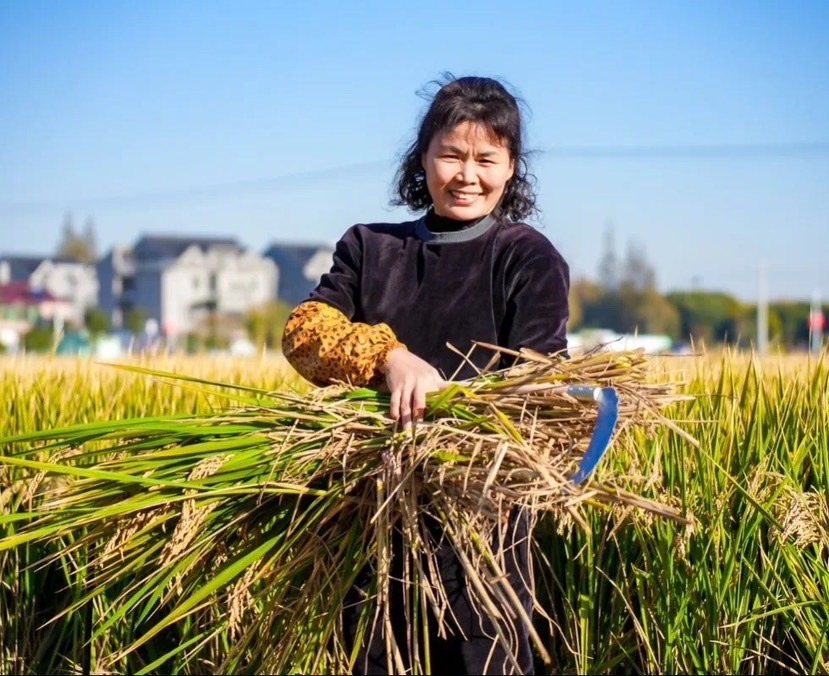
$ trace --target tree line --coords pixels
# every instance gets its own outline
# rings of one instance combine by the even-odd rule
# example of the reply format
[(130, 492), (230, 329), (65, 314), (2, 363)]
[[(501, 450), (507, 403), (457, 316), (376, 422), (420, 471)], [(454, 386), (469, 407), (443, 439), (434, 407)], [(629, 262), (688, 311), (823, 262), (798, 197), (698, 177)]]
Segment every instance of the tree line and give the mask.
[[(757, 341), (757, 304), (744, 302), (725, 292), (697, 290), (672, 292), (662, 295), (657, 288), (655, 270), (646, 257), (642, 247), (630, 242), (624, 257), (619, 257), (614, 248), (612, 230), (605, 233), (604, 247), (596, 280), (581, 278), (573, 281), (570, 293), (571, 318), (568, 329), (572, 331), (595, 328), (610, 329), (620, 333), (631, 333), (667, 335), (677, 342), (693, 341), (697, 343), (747, 346)], [(768, 336), (770, 343), (789, 349), (806, 348), (810, 339), (809, 321), (810, 303), (805, 301), (771, 302), (768, 307)], [(823, 307), (824, 316), (829, 308)]]

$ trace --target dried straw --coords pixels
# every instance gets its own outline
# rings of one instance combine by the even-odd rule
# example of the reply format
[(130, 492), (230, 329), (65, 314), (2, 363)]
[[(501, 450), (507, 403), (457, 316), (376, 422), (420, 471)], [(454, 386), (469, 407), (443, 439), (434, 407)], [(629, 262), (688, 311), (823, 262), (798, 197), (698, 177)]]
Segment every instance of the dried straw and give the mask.
[[(416, 624), (409, 593), (402, 608), (394, 608), (390, 592), (391, 545), (389, 535), (395, 524), (401, 524), (406, 555), (404, 586), (418, 593), (439, 620), (441, 635), (452, 631), (449, 604), (437, 571), (437, 546), (426, 533), (425, 515), (438, 516), (464, 570), (475, 607), (493, 620), (497, 640), (512, 654), (519, 624), (529, 632), (539, 653), (546, 662), (550, 658), (504, 571), (504, 553), (492, 547), (507, 524), (506, 516), (520, 509), (535, 515), (545, 511), (565, 512), (581, 523), (577, 507), (586, 502), (604, 501), (640, 511), (643, 518), (665, 517), (693, 527), (693, 519), (673, 505), (646, 499), (611, 486), (577, 486), (569, 480), (582, 456), (596, 421), (596, 407), (567, 395), (566, 385), (615, 386), (620, 396), (620, 427), (669, 425), (693, 443), (692, 439), (663, 415), (662, 408), (683, 398), (675, 393), (676, 385), (646, 382), (646, 357), (640, 352), (616, 354), (596, 353), (568, 361), (524, 351), (512, 354), (520, 364), (505, 371), (483, 374), (468, 383), (455, 385), (431, 399), (426, 421), (405, 433), (388, 432), (392, 424), (383, 414), (355, 407), (354, 389), (346, 386), (322, 389), (301, 405), (310, 418), (325, 414), (336, 421), (323, 432), (295, 425), (288, 431), (280, 430), (280, 449), (327, 437), (313, 458), (320, 481), (339, 480), (349, 469), (371, 467), (354, 493), (365, 504), (374, 503), (369, 539), (375, 552), (375, 569), (378, 580), (371, 630), (384, 632), (389, 673), (423, 672), (423, 659), (411, 634), (406, 649), (396, 644), (391, 627), (393, 613), (404, 613), (413, 632)], [(412, 662), (405, 664), (403, 654), (412, 655)], [(283, 476), (283, 480), (298, 480), (300, 476)], [(308, 480), (305, 467), (298, 474)]]

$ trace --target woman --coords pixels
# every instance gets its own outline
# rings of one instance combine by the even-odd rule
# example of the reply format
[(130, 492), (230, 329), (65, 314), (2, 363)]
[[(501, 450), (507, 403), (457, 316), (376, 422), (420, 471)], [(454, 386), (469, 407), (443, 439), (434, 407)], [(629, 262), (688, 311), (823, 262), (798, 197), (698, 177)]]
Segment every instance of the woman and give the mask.
[[(467, 353), (475, 340), (514, 349), (525, 347), (544, 353), (565, 351), (569, 279), (568, 265), (548, 239), (522, 221), (537, 211), (526, 160), (521, 115), (517, 100), (496, 79), (465, 77), (447, 81), (436, 93), (399, 168), (395, 204), (426, 213), (416, 220), (397, 224), (354, 225), (336, 245), (333, 266), (307, 300), (294, 309), (283, 335), (283, 352), (301, 375), (319, 385), (343, 380), (359, 386), (386, 387), (391, 395), (391, 417), (405, 428), (424, 415), (427, 393), (441, 389), (449, 380), (464, 379), (485, 368), (492, 355), (478, 348), (465, 361), (456, 351)], [(450, 590), (456, 627), (452, 640), (433, 640), (433, 670), (475, 674), (512, 672), (514, 664), (495, 640), (490, 621), (471, 607), (459, 565), (447, 544), (441, 560), (441, 579)], [(531, 613), (528, 525), (525, 517), (517, 517), (510, 542), (500, 543), (514, 554), (506, 559), (511, 583)], [(362, 649), (356, 668), (363, 673), (386, 673), (387, 665), (381, 626)], [(534, 668), (527, 634), (519, 636), (512, 652), (523, 674)], [(354, 637), (357, 615), (345, 612), (345, 635)]]

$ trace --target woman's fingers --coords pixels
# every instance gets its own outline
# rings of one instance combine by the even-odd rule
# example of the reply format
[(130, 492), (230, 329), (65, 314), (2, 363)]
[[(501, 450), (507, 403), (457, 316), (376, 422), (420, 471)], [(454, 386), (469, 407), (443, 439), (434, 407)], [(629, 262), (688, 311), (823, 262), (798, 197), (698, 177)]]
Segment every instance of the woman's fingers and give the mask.
[(414, 389), (414, 384), (408, 379), (406, 379), (401, 390), (401, 394), (399, 407), (400, 411), (399, 422), (404, 430), (409, 428), (411, 426), (412, 418), (412, 397)]
[(404, 348), (398, 348), (390, 352), (382, 370), (386, 377), (386, 383), (391, 394), (390, 415), (403, 429), (408, 429), (412, 423), (423, 419), (426, 408), (426, 397), (429, 392), (438, 391), (447, 385), (436, 369), (426, 362)]
[(391, 388), (390, 407), (390, 415), (393, 420), (397, 421), (400, 417), (400, 404), (402, 392), (400, 388)]
[(427, 394), (442, 389), (442, 380), (435, 381), (434, 379), (427, 378), (407, 381), (401, 391), (399, 403), (400, 423), (404, 429), (408, 429), (412, 423), (422, 421), (425, 415)]
[[(412, 416), (415, 421), (422, 421), (425, 413), (426, 403), (427, 385), (422, 381), (417, 383), (413, 391), (411, 400), (412, 412)], [(432, 389), (427, 391), (433, 391)]]

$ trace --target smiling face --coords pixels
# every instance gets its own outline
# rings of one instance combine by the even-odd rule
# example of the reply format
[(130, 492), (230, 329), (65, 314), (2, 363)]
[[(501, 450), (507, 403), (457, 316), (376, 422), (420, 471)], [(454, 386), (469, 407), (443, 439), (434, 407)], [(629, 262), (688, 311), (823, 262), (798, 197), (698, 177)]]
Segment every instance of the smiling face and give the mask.
[(427, 187), (437, 215), (459, 220), (473, 220), (489, 214), (496, 206), (503, 195), (507, 184), (514, 174), (514, 162), (506, 145), (492, 135), (487, 128), (477, 123), (463, 122), (454, 127), (435, 134), (422, 158), (422, 164), (425, 171)]

